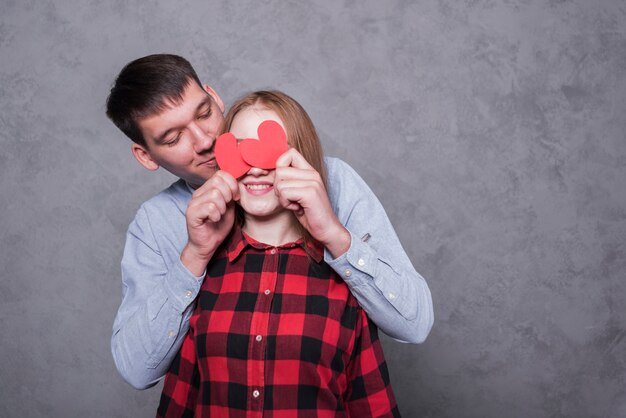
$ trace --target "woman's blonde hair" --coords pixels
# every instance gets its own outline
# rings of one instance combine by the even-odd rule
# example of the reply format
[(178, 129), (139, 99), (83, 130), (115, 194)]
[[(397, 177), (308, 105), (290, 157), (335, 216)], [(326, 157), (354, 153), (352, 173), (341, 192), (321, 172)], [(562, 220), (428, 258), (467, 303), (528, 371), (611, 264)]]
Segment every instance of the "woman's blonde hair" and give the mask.
[[(321, 144), (313, 123), (304, 108), (295, 100), (284, 93), (275, 91), (258, 91), (247, 94), (235, 102), (226, 115), (223, 131), (228, 132), (236, 115), (242, 110), (252, 107), (262, 108), (274, 111), (282, 121), (286, 132), (288, 144), (299, 152), (306, 160), (320, 175), (323, 185), (327, 189), (327, 179)], [(308, 232), (299, 222), (295, 221), (298, 229), (307, 242), (312, 238)], [(238, 222), (242, 225), (244, 220), (242, 212), (237, 211)]]

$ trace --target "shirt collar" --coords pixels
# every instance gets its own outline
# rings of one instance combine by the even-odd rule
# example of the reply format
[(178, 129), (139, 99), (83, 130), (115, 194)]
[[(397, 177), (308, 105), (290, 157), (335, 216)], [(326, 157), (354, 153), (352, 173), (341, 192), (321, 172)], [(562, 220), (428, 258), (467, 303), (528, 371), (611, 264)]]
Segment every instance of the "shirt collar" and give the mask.
[(192, 194), (196, 191), (195, 190), (187, 181), (181, 179), (185, 185), (188, 191)]
[[(232, 262), (249, 246), (262, 250), (270, 248), (274, 248), (274, 246), (262, 243), (255, 240), (251, 237), (244, 233), (240, 226), (236, 225), (233, 229), (231, 238), (227, 250), (228, 258), (229, 262)], [(293, 248), (297, 246), (301, 247), (306, 253), (309, 256), (318, 263), (322, 261), (324, 253), (324, 250), (320, 243), (314, 240), (310, 240), (305, 243), (304, 239), (300, 239), (294, 242), (286, 243), (282, 245), (276, 246), (276, 248)]]

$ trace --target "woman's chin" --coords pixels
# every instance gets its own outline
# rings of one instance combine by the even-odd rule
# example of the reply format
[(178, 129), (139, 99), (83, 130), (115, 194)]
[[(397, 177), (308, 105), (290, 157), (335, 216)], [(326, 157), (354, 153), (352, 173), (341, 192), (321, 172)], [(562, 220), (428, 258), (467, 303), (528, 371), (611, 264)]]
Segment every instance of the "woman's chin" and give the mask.
[(242, 207), (246, 215), (257, 218), (269, 218), (279, 214), (285, 210), (281, 206), (273, 206), (272, 207), (251, 205), (247, 208), (246, 205)]

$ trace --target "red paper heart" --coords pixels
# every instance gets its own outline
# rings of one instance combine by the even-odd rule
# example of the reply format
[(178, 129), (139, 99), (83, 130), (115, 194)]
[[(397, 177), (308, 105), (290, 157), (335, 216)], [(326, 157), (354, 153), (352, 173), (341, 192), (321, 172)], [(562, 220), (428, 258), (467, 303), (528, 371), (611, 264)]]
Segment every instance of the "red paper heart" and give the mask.
[(246, 163), (251, 166), (266, 169), (272, 169), (276, 168), (276, 161), (278, 157), (288, 150), (287, 137), (285, 132), (278, 122), (271, 120), (266, 120), (261, 123), (257, 129), (259, 140), (251, 139), (245, 139), (239, 145), (241, 156)]
[(237, 141), (232, 133), (224, 133), (217, 138), (215, 146), (215, 157), (220, 168), (221, 169), (230, 173), (233, 177), (238, 178), (248, 172), (251, 167), (243, 160), (239, 151)]

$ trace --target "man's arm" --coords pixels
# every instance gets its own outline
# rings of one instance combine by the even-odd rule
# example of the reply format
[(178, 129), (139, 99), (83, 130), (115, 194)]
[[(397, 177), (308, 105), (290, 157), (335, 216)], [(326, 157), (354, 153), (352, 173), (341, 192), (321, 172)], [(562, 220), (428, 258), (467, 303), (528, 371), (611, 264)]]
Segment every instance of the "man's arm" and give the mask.
[(431, 294), (424, 278), (416, 271), (404, 250), (381, 204), (369, 187), (348, 164), (336, 158), (326, 158), (329, 182), (329, 196), (335, 212), (339, 220), (349, 231), (352, 239), (348, 251), (335, 259), (327, 251), (324, 258), (339, 275), (344, 279), (359, 302), (377, 326), (389, 336), (405, 342), (419, 343), (424, 341), (432, 328), (434, 319)]
[(329, 190), (327, 194), (319, 174), (296, 150), (290, 149), (277, 160), (275, 190), (283, 207), (293, 211), (299, 222), (308, 230), (311, 235), (325, 246), (325, 260), (344, 279), (359, 302), (379, 328), (389, 335), (405, 342), (418, 343), (424, 341), (432, 326), (433, 316), (431, 295), (425, 280), (416, 272), (401, 245), (381, 204), (366, 184), (348, 165), (337, 159), (327, 158)]
[(334, 258), (327, 252), (324, 258), (344, 279), (361, 305), (380, 329), (390, 336), (405, 342), (419, 343), (425, 340), (432, 327), (434, 319), (431, 295), (425, 280), (415, 269), (403, 248), (383, 207), (370, 188), (349, 165), (339, 159), (326, 158), (329, 182), (329, 194), (333, 208), (339, 219), (350, 232), (352, 239), (349, 250), (339, 257)]
[[(113, 357), (118, 370), (124, 379), (136, 389), (143, 389), (153, 386), (165, 374), (182, 343), (189, 326), (189, 321), (193, 308), (193, 302), (201, 286), (203, 275), (197, 277), (187, 270), (179, 259), (167, 259), (168, 248), (160, 248), (151, 225), (151, 220), (146, 209), (142, 207), (129, 227), (122, 263), (122, 302), (114, 322), (111, 343)], [(184, 228), (184, 224), (178, 226)]]
[(119, 372), (127, 382), (137, 389), (145, 389), (155, 384), (167, 371), (180, 346), (189, 327), (189, 319), (204, 276), (204, 270), (215, 249), (219, 246), (231, 229), (234, 221), (234, 199), (238, 198), (237, 182), (228, 173), (218, 172), (189, 198), (187, 186), (181, 184), (171, 189), (169, 195), (144, 204), (129, 227), (122, 264), (122, 302), (113, 326), (112, 353)]

